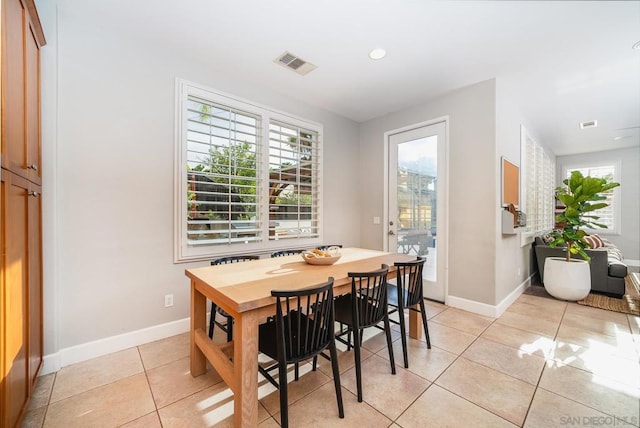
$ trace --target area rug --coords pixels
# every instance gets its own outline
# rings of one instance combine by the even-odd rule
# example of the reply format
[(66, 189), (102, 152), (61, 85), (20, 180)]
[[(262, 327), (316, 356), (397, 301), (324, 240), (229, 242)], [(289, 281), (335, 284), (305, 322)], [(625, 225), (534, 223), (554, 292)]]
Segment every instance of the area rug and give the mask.
[(625, 277), (625, 295), (619, 299), (591, 293), (584, 299), (577, 302), (578, 304), (618, 312), (640, 316), (640, 275), (637, 273), (631, 273)]

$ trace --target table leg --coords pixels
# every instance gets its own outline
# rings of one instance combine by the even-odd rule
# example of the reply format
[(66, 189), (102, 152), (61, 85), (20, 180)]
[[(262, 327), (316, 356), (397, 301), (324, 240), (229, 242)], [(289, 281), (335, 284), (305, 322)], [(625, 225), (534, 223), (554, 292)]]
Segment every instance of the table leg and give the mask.
[(204, 354), (196, 344), (195, 337), (195, 333), (197, 329), (206, 329), (206, 297), (196, 289), (196, 284), (193, 279), (191, 282), (191, 309), (190, 332), (190, 367), (191, 375), (195, 377), (206, 373), (206, 359)]
[(234, 427), (257, 427), (258, 413), (258, 320), (256, 312), (243, 312), (235, 319), (234, 334), (234, 342), (242, 346), (234, 346), (234, 376), (235, 380), (234, 399)]
[[(423, 329), (422, 320), (419, 312), (413, 310), (409, 310), (409, 337), (416, 339), (422, 339)], [(413, 307), (419, 311), (420, 309), (419, 304)]]

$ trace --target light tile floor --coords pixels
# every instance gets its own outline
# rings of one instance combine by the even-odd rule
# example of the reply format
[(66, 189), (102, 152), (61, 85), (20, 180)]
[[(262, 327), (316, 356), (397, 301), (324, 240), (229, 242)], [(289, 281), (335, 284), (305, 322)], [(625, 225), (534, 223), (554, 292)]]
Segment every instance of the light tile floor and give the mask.
[[(313, 372), (307, 364), (299, 381), (290, 383), (289, 394), (290, 425), (294, 427), (356, 426), (361, 427), (493, 427), (640, 426), (640, 318), (530, 295), (522, 295), (499, 319), (492, 319), (430, 302), (427, 306), (432, 350), (427, 350), (425, 340), (409, 340), (409, 369), (402, 368), (402, 349), (397, 328), (393, 334), (397, 375), (391, 375), (384, 335), (377, 328), (366, 331), (363, 354), (364, 402), (358, 403), (355, 394), (355, 375), (352, 352), (341, 351), (339, 359), (346, 419), (338, 419), (330, 363), (320, 358), (318, 371)], [(232, 426), (233, 396), (214, 370), (194, 379), (189, 372), (189, 337), (186, 333), (63, 368), (59, 372), (40, 377), (23, 427), (213, 427)], [(279, 427), (279, 398), (276, 389), (262, 380), (260, 388), (259, 427)], [(215, 334), (221, 341), (225, 334)]]

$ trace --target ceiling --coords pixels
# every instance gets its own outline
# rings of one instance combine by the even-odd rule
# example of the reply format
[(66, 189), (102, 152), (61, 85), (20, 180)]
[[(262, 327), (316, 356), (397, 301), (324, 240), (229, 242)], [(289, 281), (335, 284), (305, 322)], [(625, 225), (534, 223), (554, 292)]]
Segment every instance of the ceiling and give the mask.
[[(60, 4), (98, 25), (124, 35), (152, 41), (155, 46), (197, 58), (217, 72), (225, 73), (360, 122), (422, 103), (454, 89), (492, 78), (504, 83), (540, 142), (550, 147), (556, 155), (581, 153), (640, 145), (640, 49), (631, 49), (640, 39), (640, 1), (612, 2), (434, 1), (325, 0), (321, 1), (271, 0), (216, 1), (212, 0), (57, 0)], [(304, 77), (274, 63), (274, 58), (287, 50), (318, 67)], [(376, 62), (368, 58), (369, 51), (377, 47), (385, 48), (388, 56)], [(579, 122), (598, 120), (597, 128), (580, 129)]]

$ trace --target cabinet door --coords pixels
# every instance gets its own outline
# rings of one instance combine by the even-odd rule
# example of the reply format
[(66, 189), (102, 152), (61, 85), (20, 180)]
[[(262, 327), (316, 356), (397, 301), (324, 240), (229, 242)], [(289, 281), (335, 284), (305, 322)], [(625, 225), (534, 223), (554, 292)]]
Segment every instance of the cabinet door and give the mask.
[(3, 170), (1, 188), (2, 232), (1, 236), (2, 266), (0, 279), (2, 299), (2, 327), (0, 340), (2, 352), (2, 403), (0, 403), (2, 418), (0, 426), (12, 427), (16, 425), (29, 396), (28, 367), (28, 257), (28, 195), (29, 183), (23, 178)]
[(25, 177), (28, 177), (27, 162), (27, 153), (25, 141), (25, 81), (24, 70), (25, 47), (24, 43), (26, 11), (19, 0), (5, 0), (2, 5), (2, 102), (3, 106), (2, 125), (3, 130), (2, 137), (2, 167)]
[(28, 177), (30, 181), (41, 184), (41, 148), (40, 103), (40, 60), (38, 43), (35, 36), (32, 24), (28, 21), (28, 29), (25, 42), (25, 58), (26, 62), (25, 83), (26, 104), (25, 108), (26, 132), (26, 167), (28, 171)]

